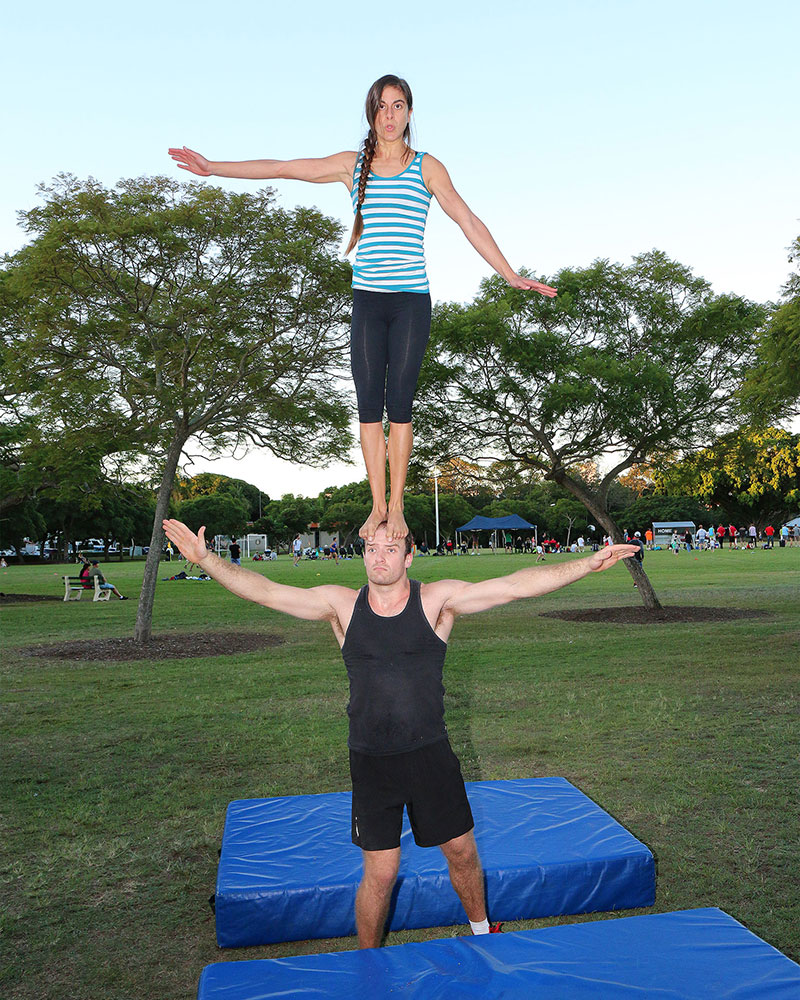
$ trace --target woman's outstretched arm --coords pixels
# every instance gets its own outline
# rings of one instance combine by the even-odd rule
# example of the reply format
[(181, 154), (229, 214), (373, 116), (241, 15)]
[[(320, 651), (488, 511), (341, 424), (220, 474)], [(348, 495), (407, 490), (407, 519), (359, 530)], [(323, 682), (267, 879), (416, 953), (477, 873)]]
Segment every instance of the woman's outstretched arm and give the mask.
[(468, 240), (482, 257), (513, 287), (536, 291), (548, 297), (556, 297), (557, 289), (537, 281), (518, 275), (507, 262), (486, 226), (470, 209), (455, 189), (447, 171), (442, 163), (428, 154), (423, 159), (423, 178), (428, 188), (437, 200), (447, 215), (459, 225)]
[(266, 159), (238, 161), (212, 161), (184, 146), (169, 149), (169, 155), (177, 162), (179, 167), (200, 176), (214, 176), (253, 179), (291, 179), (317, 183), (333, 183), (341, 180), (350, 190), (357, 156), (356, 151), (344, 151), (327, 157), (286, 160)]

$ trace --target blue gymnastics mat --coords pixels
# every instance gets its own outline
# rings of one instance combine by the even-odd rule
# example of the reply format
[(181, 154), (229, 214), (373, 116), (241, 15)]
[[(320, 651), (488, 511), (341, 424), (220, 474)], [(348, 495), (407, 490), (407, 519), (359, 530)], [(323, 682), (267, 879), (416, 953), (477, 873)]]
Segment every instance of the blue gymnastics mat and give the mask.
[[(485, 872), (490, 919), (509, 920), (651, 906), (655, 897), (655, 867), (651, 851), (563, 777), (467, 783), (478, 845)], [(350, 792), (234, 801), (227, 809), (215, 898), (217, 939), (222, 948), (355, 934), (354, 903), (362, 868), (361, 851), (350, 842)], [(451, 885), (441, 850), (416, 847), (405, 817), (401, 844), (403, 849), (398, 880), (390, 912), (389, 927), (393, 930), (467, 923), (466, 915)]]
[(712, 908), (613, 919), (505, 934), (455, 938), (366, 950), (279, 959), (218, 963), (207, 966), (201, 974), (197, 1000), (262, 1000), (300, 995), (306, 1000), (349, 1000), (354, 997), (378, 998), (400, 995), (421, 1000), (489, 1000), (502, 997), (506, 1000), (581, 1000), (588, 997), (609, 1000), (664, 997), (673, 1000), (796, 1000), (800, 993), (800, 967), (721, 910)]

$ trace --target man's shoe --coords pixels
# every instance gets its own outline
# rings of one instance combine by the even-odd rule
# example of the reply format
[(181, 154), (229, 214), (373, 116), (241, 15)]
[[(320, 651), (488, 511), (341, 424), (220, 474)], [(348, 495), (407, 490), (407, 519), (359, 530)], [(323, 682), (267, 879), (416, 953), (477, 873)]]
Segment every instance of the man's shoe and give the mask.
[(490, 925), (489, 932), (490, 934), (497, 933), (502, 933), (502, 926), (503, 926), (502, 922), (497, 922)]

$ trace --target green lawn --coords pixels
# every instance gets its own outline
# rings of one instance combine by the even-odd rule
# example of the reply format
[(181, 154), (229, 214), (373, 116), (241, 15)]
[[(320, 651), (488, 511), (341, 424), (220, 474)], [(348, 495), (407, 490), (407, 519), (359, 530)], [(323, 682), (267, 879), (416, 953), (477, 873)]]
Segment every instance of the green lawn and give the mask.
[[(132, 601), (25, 604), (0, 607), (3, 642), (3, 958), (0, 967), (0, 995), (9, 998), (172, 998), (193, 996), (201, 969), (207, 962), (277, 956), (354, 947), (354, 939), (319, 941), (219, 952), (207, 898), (213, 892), (225, 807), (234, 798), (330, 791), (347, 788), (346, 679), (338, 650), (327, 626), (294, 621), (236, 599), (213, 583), (158, 583), (154, 631), (201, 632), (233, 628), (278, 633), (286, 644), (260, 653), (204, 658), (161, 662), (68, 662), (24, 656), (17, 648), (36, 642), (132, 635), (142, 563), (109, 566), (107, 575)], [(636, 604), (630, 576), (620, 567), (528, 604), (512, 605), (458, 622), (451, 640), (446, 676), (449, 730), (467, 780), (562, 775), (577, 785), (653, 849), (658, 862), (657, 911), (717, 904), (795, 960), (800, 959), (800, 881), (797, 874), (800, 700), (800, 548), (692, 555), (649, 554), (645, 564), (663, 603), (761, 609), (766, 616), (729, 623), (643, 626), (569, 623), (536, 615), (537, 610)], [(411, 574), (425, 581), (448, 575), (474, 579), (503, 574), (528, 563), (526, 557), (484, 554), (477, 558), (418, 559)], [(301, 586), (334, 581), (356, 586), (363, 582), (362, 563), (304, 563), (297, 569), (285, 558), (255, 568)], [(11, 567), (0, 574), (0, 591), (63, 594), (62, 567)], [(389, 944), (463, 932), (461, 928), (391, 934)], [(508, 925), (516, 929), (547, 924), (548, 920)]]

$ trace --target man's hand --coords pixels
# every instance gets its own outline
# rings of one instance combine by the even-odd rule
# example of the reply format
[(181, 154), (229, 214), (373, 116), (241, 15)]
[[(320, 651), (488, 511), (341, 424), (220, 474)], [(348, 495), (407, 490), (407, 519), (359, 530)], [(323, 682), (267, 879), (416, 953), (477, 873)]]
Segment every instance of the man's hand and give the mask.
[(589, 557), (589, 564), (592, 571), (602, 571), (607, 569), (614, 565), (621, 559), (626, 559), (636, 556), (640, 550), (640, 546), (635, 544), (615, 544), (601, 549)]
[(205, 541), (205, 526), (200, 528), (198, 534), (194, 534), (185, 524), (175, 519), (164, 519), (163, 525), (167, 538), (177, 546), (184, 557), (191, 563), (198, 563), (209, 554)]

